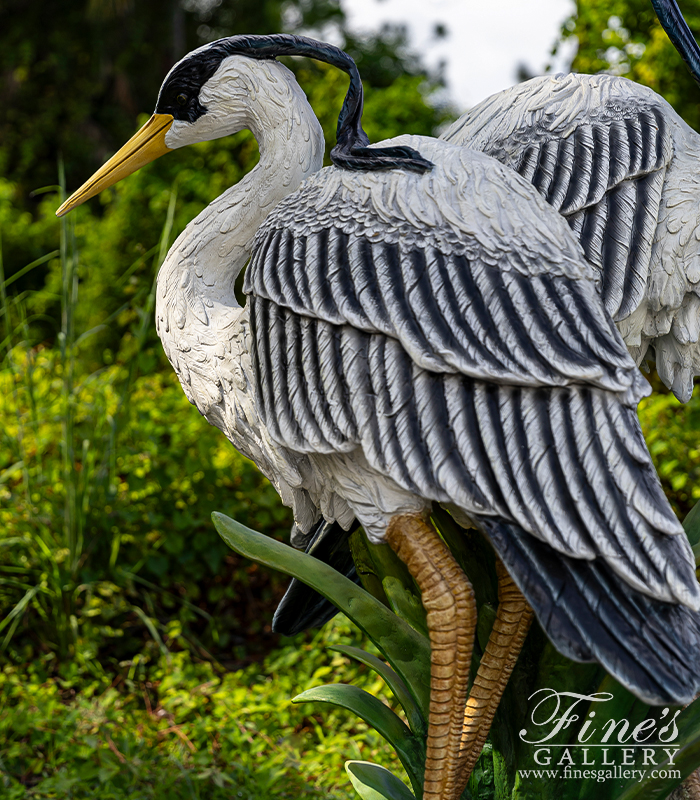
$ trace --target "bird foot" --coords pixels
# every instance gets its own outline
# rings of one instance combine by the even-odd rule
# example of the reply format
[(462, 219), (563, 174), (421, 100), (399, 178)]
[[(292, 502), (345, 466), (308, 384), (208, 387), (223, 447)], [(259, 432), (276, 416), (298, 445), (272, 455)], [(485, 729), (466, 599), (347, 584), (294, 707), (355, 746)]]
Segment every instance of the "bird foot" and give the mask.
[(467, 696), (469, 671), (477, 618), (476, 604), (472, 587), (451, 553), (428, 520), (417, 514), (394, 516), (387, 529), (387, 541), (407, 567), (419, 586), (426, 611), (431, 651), (431, 686), (423, 800), (455, 800), (459, 795), (461, 759), (460, 754), (465, 704)]
[(428, 519), (416, 514), (393, 517), (387, 529), (387, 541), (404, 563), (419, 586), (426, 611), (431, 650), (431, 688), (423, 800), (458, 800), (480, 755), (499, 702), (523, 644), (533, 616), (533, 612), (501, 563), (497, 561), (499, 585), (499, 605), (496, 618), (470, 694), (467, 700), (468, 681), (477, 617), (476, 603), (470, 582)]

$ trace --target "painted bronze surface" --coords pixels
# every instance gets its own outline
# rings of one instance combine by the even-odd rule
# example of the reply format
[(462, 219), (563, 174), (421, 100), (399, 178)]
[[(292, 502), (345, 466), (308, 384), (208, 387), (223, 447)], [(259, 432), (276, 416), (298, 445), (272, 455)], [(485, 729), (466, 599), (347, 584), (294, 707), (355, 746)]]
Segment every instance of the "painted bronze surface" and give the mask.
[[(445, 800), (457, 795), (478, 753), (531, 618), (529, 606), (558, 650), (576, 660), (597, 662), (648, 703), (687, 703), (700, 687), (700, 595), (692, 552), (654, 471), (636, 416), (636, 404), (650, 389), (636, 367), (653, 345), (662, 377), (686, 400), (696, 367), (700, 320), (700, 254), (683, 221), (697, 212), (694, 178), (686, 164), (700, 153), (697, 140), (658, 96), (615, 77), (536, 79), (474, 109), (440, 140), (407, 135), (371, 147), (361, 127), (362, 90), (355, 64), (338, 49), (298, 37), (281, 36), (233, 37), (196, 50), (174, 67), (164, 83), (157, 111), (169, 119), (151, 156), (248, 128), (260, 143), (260, 164), (192, 221), (174, 244), (157, 278), (156, 323), (163, 346), (189, 400), (267, 475), (295, 516), (293, 544), (305, 544), (322, 519), (346, 529), (359, 523), (374, 543), (389, 541), (421, 585), (430, 623), (434, 667), (425, 797)], [(474, 620), (472, 595), (449, 552), (424, 518), (437, 503), (479, 528), (502, 560), (497, 621), (464, 718)], [(339, 121), (336, 166), (321, 170), (324, 143), (319, 124), (293, 75), (273, 57), (296, 52), (325, 60), (350, 72), (352, 84)], [(100, 173), (63, 207), (68, 210), (100, 188)], [(235, 278), (248, 262), (243, 308), (235, 299)]]
[(472, 651), (477, 619), (476, 604), (472, 587), (461, 569), (429, 521), (418, 515), (404, 515), (392, 518), (387, 530), (387, 541), (407, 567), (420, 588), (427, 615), (431, 649), (431, 698), (423, 796), (424, 800), (455, 800), (462, 791), (463, 760), (461, 752), (463, 723)]

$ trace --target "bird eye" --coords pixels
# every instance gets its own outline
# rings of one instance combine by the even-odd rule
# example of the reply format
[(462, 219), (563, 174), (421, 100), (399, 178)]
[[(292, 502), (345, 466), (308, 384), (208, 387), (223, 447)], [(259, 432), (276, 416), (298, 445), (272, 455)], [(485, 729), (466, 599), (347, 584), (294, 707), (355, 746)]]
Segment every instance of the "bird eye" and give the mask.
[(186, 94), (182, 93), (178, 94), (176, 98), (176, 102), (181, 106), (185, 106), (188, 102), (188, 98)]

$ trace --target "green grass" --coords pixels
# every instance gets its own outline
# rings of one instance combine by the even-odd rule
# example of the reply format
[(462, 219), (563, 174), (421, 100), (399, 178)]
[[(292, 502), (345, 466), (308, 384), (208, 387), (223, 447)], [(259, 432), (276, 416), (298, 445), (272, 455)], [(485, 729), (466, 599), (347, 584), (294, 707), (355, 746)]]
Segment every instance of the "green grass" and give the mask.
[(44, 665), (37, 661), (25, 669), (7, 666), (0, 674), (0, 789), (7, 800), (26, 798), (86, 798), (144, 800), (148, 798), (228, 800), (232, 798), (351, 798), (353, 794), (342, 766), (348, 758), (376, 761), (401, 774), (401, 766), (381, 737), (348, 712), (325, 710), (321, 718), (312, 704), (293, 706), (289, 699), (299, 692), (329, 680), (352, 681), (374, 694), (386, 697), (383, 684), (372, 672), (325, 648), (332, 644), (361, 645), (361, 637), (343, 616), (312, 639), (295, 638), (260, 662), (237, 672), (219, 672), (209, 663), (195, 661), (188, 651), (132, 660), (110, 686), (101, 681), (84, 682), (76, 692), (70, 682), (47, 677)]
[[(33, 292), (8, 297), (0, 263), (0, 412), (0, 622), (0, 655), (16, 665), (51, 652), (55, 658), (55, 670), (63, 676), (78, 667), (91, 677), (110, 674), (152, 640), (162, 648), (170, 623), (176, 620), (189, 646), (200, 656), (215, 657), (229, 664), (245, 661), (252, 649), (263, 653), (273, 643), (268, 622), (282, 583), (231, 555), (210, 524), (211, 511), (221, 510), (271, 534), (286, 535), (292, 520), (266, 479), (190, 406), (155, 342), (153, 327), (154, 279), (135, 294), (123, 312), (131, 320), (117, 355), (109, 354), (104, 365), (93, 369), (84, 355), (95, 331), (76, 331), (76, 314), (90, 265), (82, 264), (71, 224), (62, 222), (59, 252), (61, 267), (61, 328), (53, 345), (31, 341)], [(176, 197), (173, 191), (151, 270), (155, 276), (171, 239)]]

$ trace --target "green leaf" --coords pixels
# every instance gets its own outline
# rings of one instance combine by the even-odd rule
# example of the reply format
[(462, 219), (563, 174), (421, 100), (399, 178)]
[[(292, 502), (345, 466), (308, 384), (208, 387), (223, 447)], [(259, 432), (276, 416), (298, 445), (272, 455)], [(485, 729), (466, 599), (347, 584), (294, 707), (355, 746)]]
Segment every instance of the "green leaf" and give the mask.
[(700, 558), (700, 502), (697, 502), (684, 519), (682, 524), (691, 545), (697, 563)]
[(385, 593), (381, 578), (369, 550), (369, 543), (362, 529), (358, 528), (352, 535), (350, 539), (350, 546), (357, 573), (360, 578), (363, 588), (379, 601), (391, 609), (391, 605)]
[(292, 703), (318, 702), (329, 704), (350, 710), (374, 728), (394, 747), (409, 777), (416, 793), (420, 795), (422, 790), (425, 756), (424, 743), (412, 735), (410, 730), (393, 711), (378, 699), (356, 686), (345, 684), (332, 684), (310, 689), (293, 698)]
[[(669, 749), (679, 749), (671, 764), (668, 760), (658, 766), (654, 771), (658, 774), (662, 772), (668, 773), (676, 770), (680, 772), (681, 777), (648, 778), (640, 782), (630, 780), (616, 800), (662, 800), (700, 765), (700, 699), (696, 699), (677, 718), (678, 737), (668, 744)], [(676, 712), (671, 708), (671, 715)]]
[(404, 681), (387, 665), (374, 655), (355, 647), (342, 645), (329, 648), (353, 658), (371, 668), (383, 678), (403, 708), (408, 720), (409, 726), (414, 735), (423, 738), (427, 732), (427, 725), (419, 707), (414, 701)]
[(416, 800), (402, 781), (385, 768), (370, 762), (362, 761), (348, 761), (344, 766), (355, 789), (363, 800)]
[(167, 647), (164, 643), (154, 624), (153, 620), (148, 617), (142, 609), (132, 604), (131, 608), (142, 621), (148, 630), (154, 640), (158, 645), (162, 654), (169, 659), (170, 653)]
[(429, 708), (430, 642), (364, 590), (321, 561), (250, 529), (218, 512), (213, 512), (212, 517), (215, 527), (226, 544), (240, 555), (299, 579), (325, 597), (348, 616), (373, 642), (404, 681), (426, 719)]
[(0, 633), (8, 625), (10, 625), (9, 629), (3, 640), (0, 644), (0, 652), (4, 651), (15, 631), (21, 618), (22, 613), (35, 596), (42, 588), (41, 583), (28, 590), (25, 594), (4, 619), (0, 623)]
[(364, 586), (371, 594), (387, 605), (399, 616), (420, 633), (427, 637), (428, 633), (426, 615), (420, 591), (406, 566), (394, 552), (388, 544), (377, 545), (370, 543), (364, 531), (360, 528), (353, 536), (351, 543), (353, 556)]

